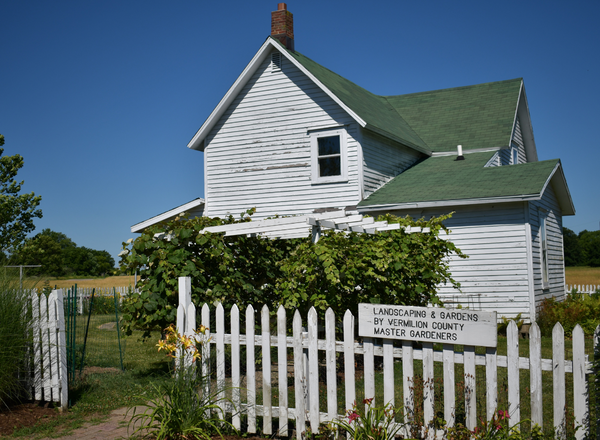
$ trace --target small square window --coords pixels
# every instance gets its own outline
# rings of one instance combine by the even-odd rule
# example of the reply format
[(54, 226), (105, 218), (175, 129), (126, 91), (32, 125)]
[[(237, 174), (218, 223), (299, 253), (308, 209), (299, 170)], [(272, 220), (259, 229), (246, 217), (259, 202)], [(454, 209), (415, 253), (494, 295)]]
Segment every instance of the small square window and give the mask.
[(345, 143), (346, 132), (343, 130), (333, 130), (311, 133), (312, 165), (312, 179), (313, 183), (320, 183), (335, 182), (347, 180), (346, 173), (346, 141)]
[(341, 161), (340, 136), (329, 136), (327, 137), (318, 137), (318, 176), (321, 177), (340, 176), (342, 172), (341, 167)]

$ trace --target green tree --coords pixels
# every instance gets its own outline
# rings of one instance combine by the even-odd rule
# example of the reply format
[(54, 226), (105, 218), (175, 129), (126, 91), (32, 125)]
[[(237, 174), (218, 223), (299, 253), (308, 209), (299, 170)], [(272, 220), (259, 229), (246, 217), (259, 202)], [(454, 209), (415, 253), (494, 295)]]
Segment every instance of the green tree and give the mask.
[(10, 258), (10, 263), (14, 265), (24, 264), (41, 265), (41, 268), (29, 268), (27, 274), (32, 275), (62, 276), (67, 275), (100, 276), (111, 272), (114, 267), (114, 259), (106, 250), (96, 250), (78, 246), (65, 234), (48, 229), (44, 230), (33, 237), (27, 238), (24, 243), (14, 250)]
[(584, 257), (579, 238), (575, 232), (567, 228), (563, 227), (563, 240), (564, 246), (565, 266), (575, 266), (582, 265), (584, 261)]
[(600, 231), (590, 231), (584, 230), (579, 233), (579, 242), (580, 242), (584, 257), (584, 265), (595, 267), (600, 267)]
[[(0, 147), (0, 252), (5, 252), (16, 247), (23, 242), (27, 234), (35, 229), (33, 219), (42, 217), (42, 211), (37, 208), (41, 201), (41, 196), (35, 196), (34, 192), (27, 194), (20, 194), (23, 181), (19, 183), (15, 179), (18, 172), (23, 166), (24, 162), (23, 157), (17, 154), (12, 156), (2, 156), (4, 149)], [(0, 146), (4, 145), (4, 136), (0, 134)]]
[(10, 262), (11, 265), (41, 265), (41, 268), (27, 268), (27, 275), (39, 275), (43, 274), (56, 277), (64, 275), (62, 252), (60, 245), (49, 236), (41, 234), (37, 234), (36, 236), (26, 239), (24, 243), (11, 255)]

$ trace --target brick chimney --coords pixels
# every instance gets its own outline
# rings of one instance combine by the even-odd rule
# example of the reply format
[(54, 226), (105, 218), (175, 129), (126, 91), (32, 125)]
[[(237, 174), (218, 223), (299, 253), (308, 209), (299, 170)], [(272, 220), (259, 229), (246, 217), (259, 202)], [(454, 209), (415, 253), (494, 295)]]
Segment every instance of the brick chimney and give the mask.
[(294, 51), (293, 15), (291, 12), (287, 11), (287, 7), (286, 3), (279, 3), (277, 11), (272, 11), (271, 36), (279, 41), (288, 49)]

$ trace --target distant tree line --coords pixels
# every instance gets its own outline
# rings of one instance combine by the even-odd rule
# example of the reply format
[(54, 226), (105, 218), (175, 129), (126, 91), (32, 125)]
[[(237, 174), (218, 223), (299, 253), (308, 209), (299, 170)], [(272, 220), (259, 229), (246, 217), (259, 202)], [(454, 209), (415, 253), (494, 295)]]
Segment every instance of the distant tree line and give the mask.
[(572, 230), (563, 227), (564, 246), (565, 266), (583, 266), (600, 267), (600, 231), (590, 231), (584, 230), (577, 234)]
[(43, 275), (56, 277), (63, 276), (101, 276), (107, 274), (111, 274), (114, 270), (115, 261), (107, 251), (101, 250), (96, 250), (77, 245), (69, 238), (65, 234), (47, 229), (32, 237), (25, 239), (23, 243), (11, 252), (8, 256), (4, 254), (0, 255), (0, 261), (7, 265), (41, 265), (41, 268), (27, 268), (27, 275)]

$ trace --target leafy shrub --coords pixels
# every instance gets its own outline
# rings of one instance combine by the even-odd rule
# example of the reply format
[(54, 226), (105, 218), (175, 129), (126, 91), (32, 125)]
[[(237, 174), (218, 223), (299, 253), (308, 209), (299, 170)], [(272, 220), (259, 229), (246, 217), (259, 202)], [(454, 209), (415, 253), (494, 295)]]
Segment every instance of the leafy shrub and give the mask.
[(308, 238), (277, 240), (244, 236), (225, 237), (223, 233), (200, 233), (205, 227), (249, 221), (249, 215), (240, 220), (213, 218), (176, 219), (166, 224), (150, 227), (137, 239), (123, 244), (121, 265), (130, 271), (137, 270), (140, 275), (139, 295), (132, 295), (123, 305), (126, 332), (141, 328), (148, 334), (152, 330), (160, 329), (175, 321), (178, 302), (178, 276), (192, 276), (192, 301), (196, 304), (221, 302), (227, 311), (235, 303), (242, 309), (251, 304), (257, 309), (267, 304), (273, 311), (279, 303), (289, 310), (296, 308), (305, 314), (312, 305), (322, 314), (330, 306), (340, 319), (347, 308), (356, 314), (359, 302), (368, 302), (405, 305), (424, 305), (435, 300), (438, 285), (448, 283), (458, 288), (449, 271), (449, 256), (466, 257), (451, 242), (440, 237), (442, 231), (448, 233), (442, 222), (450, 216), (442, 216), (425, 221), (388, 215), (382, 218), (390, 223), (431, 228), (431, 233), (407, 234), (401, 229), (374, 234), (344, 234), (325, 231), (316, 245)]
[(18, 373), (24, 369), (27, 350), (31, 339), (27, 307), (29, 297), (25, 291), (19, 288), (19, 280), (6, 275), (4, 271), (0, 271), (0, 392), (0, 405), (3, 406), (22, 397), (25, 386)]
[(567, 336), (571, 336), (574, 328), (577, 324), (580, 324), (585, 334), (592, 335), (597, 327), (600, 323), (600, 295), (596, 294), (591, 295), (575, 293), (570, 293), (564, 301), (557, 301), (553, 298), (544, 299), (538, 311), (537, 320), (542, 336), (551, 336), (553, 328), (557, 322), (560, 322)]

